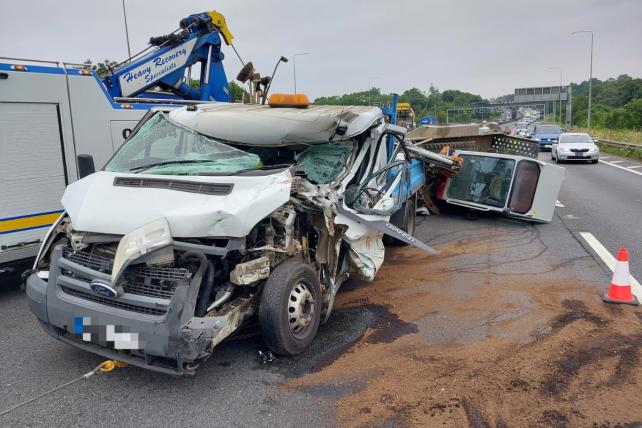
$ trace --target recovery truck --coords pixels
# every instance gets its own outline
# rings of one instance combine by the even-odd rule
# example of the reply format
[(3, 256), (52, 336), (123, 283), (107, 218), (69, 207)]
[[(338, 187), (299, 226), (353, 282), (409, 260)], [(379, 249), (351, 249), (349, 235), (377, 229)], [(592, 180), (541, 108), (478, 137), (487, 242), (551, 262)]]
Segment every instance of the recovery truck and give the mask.
[[(213, 11), (188, 16), (181, 20), (179, 30), (167, 35), (151, 38), (148, 48), (117, 66), (102, 78), (84, 65), (55, 62), (0, 58), (0, 183), (0, 274), (17, 261), (35, 256), (45, 232), (62, 213), (60, 198), (66, 186), (76, 180), (86, 158), (77, 159), (77, 155), (83, 153), (93, 154), (93, 161), (102, 166), (121, 145), (126, 137), (149, 109), (160, 106), (167, 111), (177, 104), (215, 100), (222, 102), (230, 101), (228, 85), (222, 63), (224, 56), (221, 50), (222, 41), (231, 46), (233, 39), (222, 15)], [(188, 85), (192, 66), (200, 65), (199, 88)]]

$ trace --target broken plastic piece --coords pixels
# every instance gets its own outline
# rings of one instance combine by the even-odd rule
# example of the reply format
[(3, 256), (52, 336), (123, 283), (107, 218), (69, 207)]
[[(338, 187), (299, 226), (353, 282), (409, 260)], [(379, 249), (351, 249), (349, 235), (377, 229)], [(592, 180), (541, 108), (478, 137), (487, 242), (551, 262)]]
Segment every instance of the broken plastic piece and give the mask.
[(272, 352), (268, 350), (263, 351), (259, 349), (258, 353), (262, 364), (266, 364), (270, 363), (276, 359), (276, 358)]
[(239, 263), (230, 273), (230, 282), (237, 285), (250, 285), (268, 277), (270, 273), (270, 261), (268, 257), (262, 257), (243, 263)]

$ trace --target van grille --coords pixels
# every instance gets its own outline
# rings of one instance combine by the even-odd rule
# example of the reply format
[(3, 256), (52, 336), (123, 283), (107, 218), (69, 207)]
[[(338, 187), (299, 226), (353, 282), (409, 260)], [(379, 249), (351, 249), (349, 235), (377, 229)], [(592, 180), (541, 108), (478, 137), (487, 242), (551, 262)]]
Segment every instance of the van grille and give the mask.
[(113, 186), (132, 187), (137, 187), (163, 189), (173, 190), (194, 193), (222, 196), (229, 195), (233, 189), (234, 183), (203, 183), (191, 181), (142, 178), (126, 177), (114, 177)]
[[(182, 268), (155, 266), (131, 266), (125, 270), (123, 275), (124, 281), (123, 288), (126, 293), (168, 300), (172, 298), (177, 287), (182, 284), (188, 285), (192, 274), (186, 269)], [(111, 274), (113, 263), (113, 259), (83, 251), (74, 251), (68, 248), (63, 248), (63, 257), (72, 262), (102, 273)], [(78, 273), (63, 269), (62, 274), (89, 283), (93, 279)]]
[(83, 251), (74, 251), (66, 246), (63, 250), (63, 258), (64, 258), (72, 262), (102, 273), (111, 274), (113, 263), (113, 259)]
[(139, 313), (158, 316), (166, 314), (167, 310), (166, 308), (151, 308), (122, 302), (118, 300), (105, 298), (86, 292), (63, 286), (61, 286), (62, 291), (69, 295), (70, 295), (101, 304), (126, 310)]

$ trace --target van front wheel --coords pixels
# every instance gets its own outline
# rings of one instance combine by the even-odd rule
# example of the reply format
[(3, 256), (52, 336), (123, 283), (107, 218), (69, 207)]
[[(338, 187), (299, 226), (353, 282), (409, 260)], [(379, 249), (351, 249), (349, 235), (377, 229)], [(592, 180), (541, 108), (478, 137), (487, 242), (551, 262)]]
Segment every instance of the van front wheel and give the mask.
[(259, 319), (262, 335), (266, 344), (273, 352), (283, 355), (294, 355), (302, 352), (310, 345), (317, 333), (320, 321), (322, 298), (318, 277), (313, 269), (298, 259), (290, 259), (277, 266), (272, 272), (265, 283), (261, 298), (259, 310)]

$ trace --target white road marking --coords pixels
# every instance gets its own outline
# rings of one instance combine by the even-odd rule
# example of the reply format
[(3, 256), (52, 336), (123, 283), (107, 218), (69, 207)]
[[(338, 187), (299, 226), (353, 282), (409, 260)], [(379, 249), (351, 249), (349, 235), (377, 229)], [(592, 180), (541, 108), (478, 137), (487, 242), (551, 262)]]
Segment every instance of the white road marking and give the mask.
[(600, 158), (599, 162), (604, 164), (609, 165), (613, 167), (618, 168), (622, 170), (627, 171), (634, 174), (642, 176), (642, 172), (635, 171), (631, 169), (621, 166), (608, 162), (604, 161), (601, 159)]
[[(580, 232), (580, 235), (603, 261), (611, 271), (614, 271), (616, 263), (616, 259), (602, 244), (602, 243), (589, 232)], [(632, 293), (638, 298), (642, 298), (642, 286), (631, 274), (630, 276)]]
[(610, 161), (611, 164), (614, 164), (624, 162), (624, 160), (613, 160), (615, 161)]
[(642, 166), (628, 166), (627, 168), (629, 169), (642, 168)]
[(604, 159), (610, 159), (613, 157), (607, 156), (602, 156), (599, 158)]
[(566, 207), (558, 200), (556, 200), (556, 207), (562, 207), (560, 208)]

